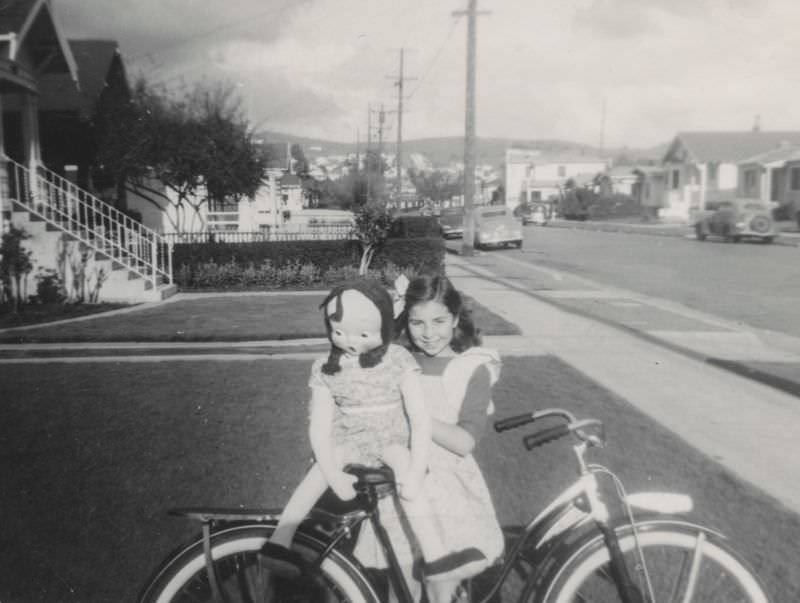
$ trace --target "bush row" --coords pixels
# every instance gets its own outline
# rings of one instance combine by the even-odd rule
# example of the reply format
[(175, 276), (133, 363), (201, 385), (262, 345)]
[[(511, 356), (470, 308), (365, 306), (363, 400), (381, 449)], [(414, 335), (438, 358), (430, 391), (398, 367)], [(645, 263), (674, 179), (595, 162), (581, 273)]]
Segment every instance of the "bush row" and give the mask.
[[(181, 289), (230, 289), (325, 288), (335, 283), (356, 277), (361, 248), (354, 241), (316, 241), (272, 242), (268, 241), (255, 243), (221, 243), (179, 244), (174, 247), (173, 261), (176, 282)], [(370, 276), (381, 279), (388, 284), (401, 273), (412, 274), (443, 271), (444, 241), (437, 237), (421, 239), (389, 239), (373, 257)]]

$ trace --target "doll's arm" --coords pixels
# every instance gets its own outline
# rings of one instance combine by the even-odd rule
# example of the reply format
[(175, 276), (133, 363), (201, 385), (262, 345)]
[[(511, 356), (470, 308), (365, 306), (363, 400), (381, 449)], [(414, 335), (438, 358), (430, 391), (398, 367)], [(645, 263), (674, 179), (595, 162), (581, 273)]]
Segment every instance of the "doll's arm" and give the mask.
[(411, 456), (408, 474), (402, 477), (402, 488), (401, 493), (405, 499), (414, 499), (419, 492), (427, 470), (432, 431), (432, 425), (431, 418), (426, 407), (423, 392), (417, 372), (409, 372), (401, 383), (401, 389), (405, 410), (409, 420), (410, 428), (410, 450)]
[(335, 407), (335, 403), (329, 391), (323, 387), (312, 387), (312, 394), (309, 431), (311, 445), (317, 465), (321, 471), (328, 485), (341, 500), (349, 500), (355, 497), (355, 492), (353, 485), (357, 478), (343, 471), (332, 440), (332, 429)]

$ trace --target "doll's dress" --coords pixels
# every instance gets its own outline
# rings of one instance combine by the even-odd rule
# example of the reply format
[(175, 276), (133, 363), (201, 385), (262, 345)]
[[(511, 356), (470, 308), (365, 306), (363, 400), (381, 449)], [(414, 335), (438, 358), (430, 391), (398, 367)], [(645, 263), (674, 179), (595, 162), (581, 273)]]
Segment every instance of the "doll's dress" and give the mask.
[[(455, 553), (476, 547), (492, 564), (503, 554), (504, 538), (488, 488), (480, 468), (472, 455), (460, 456), (434, 443), (430, 449), (429, 471), (424, 482), (422, 495), (426, 498), (436, 521), (440, 538), (448, 552)], [(420, 377), (427, 407), (432, 417), (451, 424), (457, 423), (469, 379), (478, 366), (486, 366), (489, 370), (492, 384), (498, 379), (500, 363), (497, 353), (489, 348), (473, 347), (451, 359), (440, 374), (422, 374)], [(408, 537), (409, 531), (389, 499), (382, 499), (380, 507), (382, 522), (388, 533), (401, 565), (410, 565), (421, 553)], [(365, 525), (354, 553), (361, 563), (368, 567), (386, 568), (386, 561), (371, 527)], [(494, 405), (489, 401), (486, 414), (494, 414)], [(426, 360), (421, 356), (420, 365)]]
[(343, 463), (359, 463), (371, 466), (380, 466), (383, 451), (390, 445), (395, 444), (408, 447), (410, 434), (407, 418), (405, 414), (400, 385), (409, 372), (419, 372), (418, 363), (405, 348), (395, 344), (390, 344), (381, 362), (373, 368), (362, 368), (354, 358), (352, 362), (342, 361), (340, 371), (333, 375), (325, 375), (321, 369), (326, 359), (319, 359), (313, 362), (309, 386), (329, 388), (336, 405), (333, 423), (333, 444), (343, 453)]

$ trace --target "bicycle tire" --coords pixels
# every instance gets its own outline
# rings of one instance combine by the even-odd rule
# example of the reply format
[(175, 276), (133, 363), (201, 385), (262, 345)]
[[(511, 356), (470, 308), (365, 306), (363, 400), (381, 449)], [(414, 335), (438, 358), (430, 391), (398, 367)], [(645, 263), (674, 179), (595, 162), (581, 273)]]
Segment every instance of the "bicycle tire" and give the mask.
[[(267, 575), (258, 562), (258, 552), (271, 534), (275, 526), (253, 524), (227, 528), (211, 535), (211, 554), (225, 601), (229, 603), (269, 601), (273, 603), (296, 600), (291, 596), (276, 599), (274, 591), (269, 591)], [(140, 597), (140, 603), (171, 603), (215, 601), (207, 574), (206, 561), (202, 541), (196, 541), (167, 561)], [(334, 550), (322, 561), (321, 570), (326, 587), (324, 603), (379, 603), (379, 597), (364, 575), (362, 568), (351, 559)], [(309, 559), (324, 550), (324, 540), (303, 532), (297, 532), (294, 548)]]
[[(727, 541), (704, 529), (684, 522), (659, 520), (638, 524), (638, 535), (652, 584), (656, 602), (669, 601), (684, 601), (689, 575), (693, 575), (692, 568), (693, 554), (702, 541), (702, 556), (698, 559), (696, 588), (690, 601), (697, 603), (769, 603), (769, 599), (759, 579), (746, 562), (735, 552)], [(543, 603), (617, 603), (621, 601), (609, 570), (609, 554), (602, 537), (598, 535), (590, 540), (572, 548), (539, 591), (545, 593), (534, 600)], [(635, 548), (635, 540), (630, 525), (617, 528), (620, 546), (634, 582), (639, 585), (645, 601), (651, 602)], [(702, 533), (705, 540), (697, 540)]]

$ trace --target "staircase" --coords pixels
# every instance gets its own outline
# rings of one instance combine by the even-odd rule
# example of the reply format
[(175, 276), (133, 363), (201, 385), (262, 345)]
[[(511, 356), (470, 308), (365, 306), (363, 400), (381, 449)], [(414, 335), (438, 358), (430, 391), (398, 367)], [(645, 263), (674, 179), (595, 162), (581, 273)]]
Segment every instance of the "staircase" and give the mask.
[[(86, 258), (89, 254), (94, 270), (105, 277), (100, 288), (99, 301), (156, 301), (171, 296), (176, 290), (172, 275), (172, 246), (160, 234), (132, 219), (112, 206), (41, 165), (32, 170), (5, 157), (7, 182), (0, 184), (0, 193), (10, 201), (13, 223), (41, 240), (40, 246), (53, 252), (39, 255), (37, 264), (44, 267), (56, 268), (58, 252), (63, 254), (63, 241), (75, 242), (72, 247)], [(52, 262), (44, 256), (52, 255)], [(59, 244), (62, 250), (56, 252)]]

